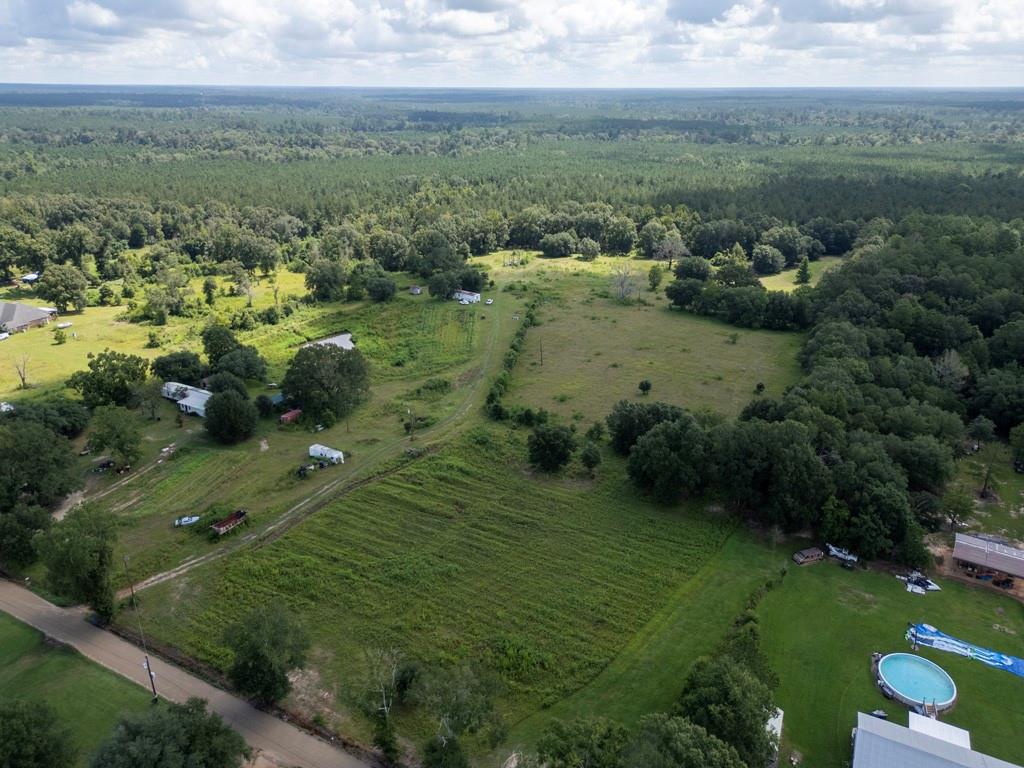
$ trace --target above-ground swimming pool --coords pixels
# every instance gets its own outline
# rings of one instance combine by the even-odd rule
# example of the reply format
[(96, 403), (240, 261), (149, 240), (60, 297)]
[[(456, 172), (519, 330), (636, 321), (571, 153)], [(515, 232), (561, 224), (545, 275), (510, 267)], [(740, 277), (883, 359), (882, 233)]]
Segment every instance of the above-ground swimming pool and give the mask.
[(891, 692), (896, 699), (909, 706), (917, 706), (925, 703), (929, 706), (934, 705), (937, 710), (947, 709), (953, 705), (956, 699), (956, 687), (952, 679), (941, 667), (926, 659), (910, 653), (894, 653), (884, 656), (878, 663), (878, 675), (880, 684)]

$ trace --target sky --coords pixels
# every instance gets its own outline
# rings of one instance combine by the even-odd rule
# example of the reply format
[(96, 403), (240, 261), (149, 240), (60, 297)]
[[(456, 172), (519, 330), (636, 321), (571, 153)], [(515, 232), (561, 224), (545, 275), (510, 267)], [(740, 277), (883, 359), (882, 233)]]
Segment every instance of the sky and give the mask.
[(380, 86), (588, 87), (939, 86), (1024, 86), (1024, 0), (571, 0), (103, 0), (0, 0), (0, 82), (34, 83)]

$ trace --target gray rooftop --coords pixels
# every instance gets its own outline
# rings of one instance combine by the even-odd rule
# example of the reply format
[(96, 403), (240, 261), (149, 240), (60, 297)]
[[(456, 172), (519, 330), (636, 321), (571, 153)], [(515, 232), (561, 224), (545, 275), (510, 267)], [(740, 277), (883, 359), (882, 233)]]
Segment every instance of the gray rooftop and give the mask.
[(0, 326), (5, 326), (10, 330), (14, 330), (29, 323), (50, 318), (50, 310), (19, 303), (9, 302), (0, 302)]
[(956, 534), (953, 558), (982, 566), (1017, 577), (1024, 578), (1024, 550), (1019, 549), (970, 535), (962, 534)]
[(1020, 768), (1022, 767), (975, 751), (918, 731), (859, 712), (852, 768)]

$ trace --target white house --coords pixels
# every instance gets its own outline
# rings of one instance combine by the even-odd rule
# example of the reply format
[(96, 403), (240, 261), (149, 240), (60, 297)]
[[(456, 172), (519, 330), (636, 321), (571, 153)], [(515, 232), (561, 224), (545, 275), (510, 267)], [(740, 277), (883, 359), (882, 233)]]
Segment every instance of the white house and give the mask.
[(313, 458), (325, 460), (335, 464), (344, 464), (344, 455), (342, 451), (330, 448), (320, 444), (314, 444), (309, 447), (309, 456)]
[(908, 728), (862, 713), (858, 713), (857, 726), (854, 730), (854, 751), (852, 768), (1021, 768), (1014, 764), (974, 751), (971, 747), (969, 732), (944, 723), (911, 713)]
[(197, 415), (204, 418), (205, 414), (206, 404), (213, 393), (206, 390), (175, 382), (165, 382), (162, 388), (162, 395), (166, 398), (176, 402), (180, 412)]
[(453, 294), (452, 299), (459, 301), (466, 301), (470, 303), (479, 303), (481, 300), (481, 294), (479, 293), (458, 289)]

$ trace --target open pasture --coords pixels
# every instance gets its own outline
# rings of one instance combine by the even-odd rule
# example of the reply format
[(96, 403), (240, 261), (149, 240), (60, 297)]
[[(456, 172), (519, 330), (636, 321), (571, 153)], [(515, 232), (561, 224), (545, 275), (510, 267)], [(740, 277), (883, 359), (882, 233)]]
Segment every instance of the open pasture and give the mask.
[[(708, 408), (728, 417), (736, 414), (749, 402), (759, 381), (768, 394), (780, 395), (799, 375), (796, 355), (802, 336), (794, 333), (737, 329), (712, 319), (669, 310), (662, 291), (649, 292), (645, 275), (652, 262), (604, 256), (591, 264), (573, 259), (546, 260), (535, 256), (523, 267), (502, 269), (500, 257), (491, 256), (488, 264), (507, 281), (532, 285), (546, 297), (540, 312), (540, 325), (530, 330), (507, 399), (509, 405), (548, 409), (562, 417), (587, 423), (604, 418), (617, 400), (639, 398), (638, 383), (645, 378), (653, 382), (650, 397), (694, 409)], [(611, 271), (623, 264), (630, 264), (641, 300), (624, 303), (612, 297)]]
[(63, 725), (68, 728), (79, 755), (78, 765), (87, 766), (92, 753), (109, 735), (119, 717), (130, 712), (143, 710), (152, 705), (147, 691), (90, 661), (73, 650), (47, 644), (41, 633), (0, 612), (0, 699), (40, 701), (52, 707)]
[[(895, 721), (906, 726), (906, 709), (882, 697), (871, 675), (871, 654), (910, 650), (904, 636), (908, 623), (927, 622), (956, 637), (1015, 656), (1024, 656), (1024, 606), (1014, 600), (955, 582), (941, 580), (942, 591), (921, 596), (907, 593), (902, 582), (883, 572), (842, 570), (834, 560), (800, 568), (791, 567), (781, 586), (767, 595), (759, 610), (764, 648), (781, 680), (776, 702), (785, 712), (784, 755), (795, 749), (804, 755), (804, 764), (832, 768), (848, 765), (850, 734), (858, 711), (886, 710)], [(958, 703), (942, 720), (971, 731), (973, 748), (996, 757), (1017, 763), (1024, 761), (1024, 747), (1019, 737), (1024, 725), (1024, 679), (977, 661), (925, 648), (919, 652), (948, 671), (958, 688)]]
[[(760, 277), (761, 284), (768, 290), (790, 292), (799, 287), (795, 282), (797, 268), (791, 268), (774, 275)], [(842, 263), (844, 257), (836, 256), (824, 256), (809, 263), (810, 279), (809, 285), (814, 287), (825, 273)]]

